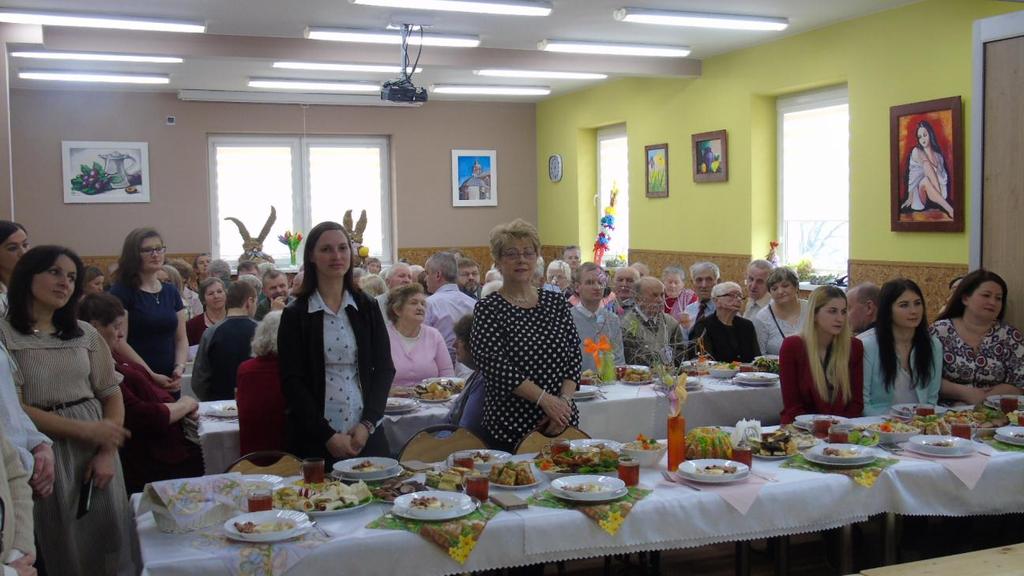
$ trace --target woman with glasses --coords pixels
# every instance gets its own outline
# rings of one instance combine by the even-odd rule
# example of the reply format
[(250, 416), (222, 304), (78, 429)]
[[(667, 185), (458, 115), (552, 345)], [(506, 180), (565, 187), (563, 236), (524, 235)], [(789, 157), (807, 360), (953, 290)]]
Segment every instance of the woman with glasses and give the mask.
[(558, 435), (569, 425), (578, 425), (578, 412), (572, 397), (580, 377), (581, 367), (580, 341), (565, 299), (561, 294), (535, 288), (531, 283), (538, 258), (540, 242), (536, 229), (525, 221), (518, 219), (510, 223), (497, 226), (490, 233), (491, 254), (502, 274), (502, 288), (476, 303), (471, 338), (474, 361), (486, 378), (483, 421), (488, 443), (494, 448), (510, 451), (532, 430), (539, 429), (550, 435)]
[(724, 282), (714, 286), (711, 299), (715, 307), (714, 313), (705, 317), (696, 323), (690, 335), (691, 341), (696, 342), (698, 351), (702, 345), (705, 351), (715, 360), (721, 362), (751, 362), (761, 353), (754, 325), (750, 320), (739, 316), (743, 303), (742, 288), (734, 282)]
[(173, 284), (160, 282), (158, 275), (163, 269), (166, 248), (159, 233), (151, 228), (136, 228), (126, 236), (118, 263), (117, 277), (109, 292), (120, 300), (128, 313), (129, 326), (127, 340), (117, 352), (128, 359), (146, 368), (151, 378), (166, 389), (177, 390), (187, 361), (188, 347), (186, 332), (186, 315), (179, 292)]

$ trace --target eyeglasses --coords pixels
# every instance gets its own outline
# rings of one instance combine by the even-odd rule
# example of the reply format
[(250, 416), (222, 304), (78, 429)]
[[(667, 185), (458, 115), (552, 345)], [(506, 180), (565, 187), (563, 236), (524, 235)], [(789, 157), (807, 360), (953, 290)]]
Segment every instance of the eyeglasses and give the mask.
[(726, 298), (742, 300), (743, 298), (742, 294), (736, 293), (729, 293), (721, 295), (720, 294), (719, 298)]
[(517, 259), (521, 257), (527, 259), (532, 259), (538, 256), (536, 251), (525, 251), (521, 252), (516, 250), (506, 250), (501, 252), (501, 257), (510, 260)]
[(150, 256), (160, 254), (164, 254), (166, 250), (166, 246), (159, 246), (161, 247), (145, 248), (141, 248), (140, 251), (141, 255)]

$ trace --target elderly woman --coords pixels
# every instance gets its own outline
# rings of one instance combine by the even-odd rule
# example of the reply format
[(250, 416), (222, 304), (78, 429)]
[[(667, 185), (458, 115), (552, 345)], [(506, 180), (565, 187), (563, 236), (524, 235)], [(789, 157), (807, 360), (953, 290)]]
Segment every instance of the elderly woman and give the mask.
[(758, 311), (753, 320), (761, 353), (777, 355), (785, 338), (800, 332), (807, 308), (807, 301), (798, 299), (799, 281), (797, 275), (788, 268), (781, 267), (772, 270), (767, 279), (767, 285), (772, 301), (764, 308)]
[(738, 315), (742, 308), (743, 299), (741, 287), (734, 282), (724, 282), (714, 286), (711, 293), (715, 311), (696, 323), (691, 334), (691, 340), (701, 340), (706, 351), (716, 360), (722, 362), (751, 362), (761, 353), (753, 323)]
[(114, 367), (123, 377), (121, 388), (125, 409), (125, 425), (132, 434), (119, 452), (128, 493), (142, 492), (146, 483), (168, 479), (201, 476), (203, 472), (202, 454), (198, 444), (187, 439), (186, 429), (195, 434), (198, 403), (194, 398), (184, 395), (178, 400), (152, 380), (145, 368), (116, 352), (125, 336), (127, 322), (125, 309), (118, 299), (108, 294), (84, 296), (79, 306), (80, 319), (91, 324), (104, 339), (113, 353)]
[(29, 248), (29, 243), (25, 227), (19, 223), (0, 219), (0, 317), (5, 317), (8, 311), (7, 298), (7, 290), (14, 267), (21, 257)]
[(406, 388), (415, 386), (426, 378), (454, 376), (453, 364), (443, 336), (437, 329), (424, 324), (426, 313), (426, 295), (419, 283), (414, 283), (395, 288), (389, 292), (387, 313), (391, 355), (395, 371), (392, 388)]
[(931, 333), (938, 338), (943, 350), (942, 385), (940, 394), (943, 398), (975, 404), (990, 395), (1005, 394), (1020, 394), (1024, 383), (1024, 336), (1020, 330), (1004, 321), (1007, 294), (1007, 283), (999, 275), (984, 269), (978, 269), (966, 275), (957, 286), (944, 312), (931, 326)]
[(286, 404), (281, 387), (280, 372), (278, 357), (278, 334), (282, 311), (272, 311), (267, 313), (257, 327), (251, 345), (253, 358), (245, 361), (238, 368), (236, 383), (236, 397), (238, 409), (240, 433), (240, 448), (242, 454), (270, 450), (286, 450), (285, 434), (286, 428)]
[(683, 268), (675, 266), (668, 266), (663, 269), (661, 278), (665, 288), (665, 312), (671, 316), (679, 323), (684, 319), (686, 306), (697, 301), (697, 294), (692, 290), (685, 287), (685, 272)]
[(525, 221), (518, 219), (510, 223), (497, 226), (490, 232), (490, 251), (503, 276), (502, 288), (476, 303), (471, 339), (474, 360), (486, 379), (483, 424), (492, 447), (511, 451), (532, 430), (538, 427), (550, 435), (558, 434), (569, 425), (578, 423), (578, 412), (572, 397), (580, 377), (581, 367), (580, 341), (563, 295), (537, 289), (532, 283), (540, 245), (536, 229)]
[(558, 292), (565, 293), (570, 286), (572, 274), (571, 269), (567, 263), (561, 260), (553, 260), (547, 267), (547, 271), (546, 276), (547, 282), (543, 287), (547, 290)]
[(186, 323), (188, 346), (197, 346), (200, 342), (202, 336), (206, 329), (226, 318), (226, 290), (224, 281), (215, 276), (210, 276), (201, 282), (199, 289), (199, 295), (204, 307), (204, 312), (199, 316), (194, 317)]
[[(587, 339), (597, 343), (602, 336), (606, 337), (612, 349), (615, 365), (625, 364), (621, 323), (618, 316), (601, 305), (607, 281), (607, 276), (602, 269), (592, 262), (582, 263), (577, 269), (574, 288), (580, 302), (572, 308), (571, 315), (579, 336), (585, 343)], [(582, 366), (584, 370), (599, 370), (592, 355), (584, 353), (582, 357)]]
[(482, 415), (486, 389), (486, 384), (482, 373), (478, 370), (473, 358), (471, 342), (471, 336), (473, 323), (473, 313), (464, 316), (454, 324), (456, 357), (458, 362), (469, 370), (464, 389), (457, 400), (453, 402), (446, 417), (446, 423), (466, 428), (482, 438), (487, 435), (482, 423)]
[(375, 274), (368, 274), (359, 280), (360, 288), (369, 296), (376, 298), (387, 292), (387, 286), (383, 278)]

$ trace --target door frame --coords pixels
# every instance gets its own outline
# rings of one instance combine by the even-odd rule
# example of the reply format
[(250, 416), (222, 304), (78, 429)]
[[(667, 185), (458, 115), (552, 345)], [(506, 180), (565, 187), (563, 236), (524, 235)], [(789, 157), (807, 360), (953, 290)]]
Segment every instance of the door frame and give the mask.
[(973, 57), (971, 111), (971, 161), (972, 171), (969, 195), (971, 208), (969, 222), (969, 268), (973, 270), (981, 266), (983, 249), (982, 244), (984, 161), (983, 146), (984, 148), (985, 102), (985, 47), (987, 43), (1020, 36), (1024, 36), (1024, 10), (997, 16), (978, 20), (973, 23)]

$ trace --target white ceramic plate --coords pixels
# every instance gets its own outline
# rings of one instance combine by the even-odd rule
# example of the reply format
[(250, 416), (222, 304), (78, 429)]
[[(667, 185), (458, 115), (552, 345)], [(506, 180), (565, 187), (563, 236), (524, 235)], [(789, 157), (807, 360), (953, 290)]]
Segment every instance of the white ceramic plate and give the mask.
[(221, 401), (214, 401), (207, 404), (203, 410), (203, 414), (207, 416), (219, 418), (238, 418), (238, 412), (237, 403), (233, 400), (223, 400)]
[(474, 458), (474, 469), (483, 472), (488, 472), (494, 465), (506, 462), (512, 456), (510, 453), (498, 450), (486, 449), (477, 449), (473, 450), (465, 450), (454, 452), (448, 456), (447, 461), (449, 467), (454, 466), (455, 459), (469, 456), (484, 455), (490, 457), (486, 462), (478, 458)]
[(721, 379), (729, 379), (734, 377), (739, 373), (739, 369), (722, 369), (714, 368), (709, 370), (709, 374), (712, 378)]
[(622, 444), (616, 441), (600, 439), (578, 439), (569, 441), (570, 449), (574, 450), (574, 451), (593, 446), (603, 445), (608, 448), (617, 452), (622, 449)]
[[(628, 491), (623, 481), (617, 478), (598, 475), (573, 475), (556, 479), (551, 482), (551, 490), (557, 497), (569, 500), (583, 502), (596, 502), (605, 501), (623, 496)], [(594, 491), (583, 491), (573, 490), (574, 487), (583, 487), (584, 485)]]
[[(820, 464), (832, 466), (861, 466), (870, 464), (876, 460), (877, 454), (875, 450), (869, 447), (852, 444), (835, 444), (823, 443), (814, 446), (804, 452), (804, 456), (808, 461)], [(826, 455), (824, 452), (827, 448), (838, 449), (853, 452), (855, 455), (847, 457)]]
[[(374, 457), (359, 457), (336, 462), (333, 467), (334, 472), (346, 478), (365, 480), (378, 480), (392, 477), (401, 473), (401, 467), (398, 461), (390, 458)], [(370, 471), (361, 471), (354, 468), (357, 466), (368, 461), (381, 469)]]
[(284, 478), (276, 475), (264, 474), (248, 474), (242, 475), (241, 480), (246, 490), (263, 489), (267, 489), (272, 490), (284, 484)]
[[(973, 441), (951, 436), (929, 435), (918, 435), (910, 438), (906, 444), (906, 448), (911, 451), (923, 455), (941, 457), (962, 457), (972, 455), (976, 450), (976, 446)], [(951, 445), (949, 446), (938, 446), (939, 443)]]
[(797, 428), (801, 428), (810, 431), (813, 427), (813, 422), (816, 417), (828, 417), (841, 424), (845, 424), (849, 423), (849, 419), (844, 417), (832, 415), (818, 414), (805, 414), (796, 416), (794, 424)]
[[(477, 505), (472, 498), (465, 494), (442, 491), (427, 491), (402, 495), (395, 499), (392, 513), (398, 516), (418, 520), (447, 520), (461, 517), (470, 514), (476, 509)], [(417, 498), (437, 498), (441, 507), (424, 509), (410, 507), (411, 503)]]
[(779, 382), (780, 378), (778, 374), (763, 372), (741, 372), (734, 377), (734, 382), (749, 385), (758, 385), (767, 386), (775, 384)]
[(994, 395), (986, 398), (984, 405), (994, 409), (1000, 409), (1000, 400), (1003, 396), (1010, 397), (1016, 396), (1018, 398), (1018, 402), (1019, 406), (1024, 407), (1024, 395)]
[[(895, 404), (891, 406), (890, 410), (892, 414), (902, 417), (907, 418), (915, 416), (915, 412), (917, 404), (911, 403), (907, 404)], [(935, 415), (941, 415), (949, 411), (946, 407), (934, 405)]]
[[(247, 542), (280, 542), (301, 535), (312, 527), (308, 516), (303, 512), (288, 510), (271, 510), (266, 511), (242, 514), (226, 521), (223, 526), (226, 533), (230, 539)], [(253, 522), (257, 524), (272, 522), (287, 522), (292, 528), (274, 532), (254, 534), (247, 534), (238, 531), (234, 523)]]
[(409, 398), (391, 397), (387, 399), (387, 403), (385, 409), (385, 414), (397, 414), (410, 412), (419, 407), (419, 400), (415, 398)]
[(582, 400), (594, 398), (599, 394), (599, 387), (592, 385), (581, 385), (577, 391), (573, 395), (573, 400)]
[(1021, 446), (1024, 446), (1024, 436), (1019, 437), (1015, 437), (1015, 435), (1024, 435), (1024, 426), (1006, 426), (995, 429), (995, 438), (1000, 441), (1009, 444)]
[(445, 399), (432, 399), (413, 397), (420, 402), (430, 404), (440, 404), (455, 400), (459, 397), (459, 394), (454, 394), (449, 397)]
[[(697, 459), (682, 462), (678, 467), (678, 473), (682, 478), (700, 483), (719, 484), (738, 482), (746, 479), (749, 475), (750, 470), (748, 466), (742, 463), (724, 459)], [(732, 474), (709, 474), (702, 471), (706, 468), (714, 465), (723, 466), (731, 466), (736, 468), (736, 472)]]

